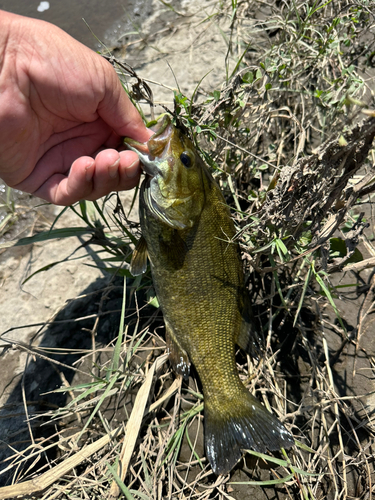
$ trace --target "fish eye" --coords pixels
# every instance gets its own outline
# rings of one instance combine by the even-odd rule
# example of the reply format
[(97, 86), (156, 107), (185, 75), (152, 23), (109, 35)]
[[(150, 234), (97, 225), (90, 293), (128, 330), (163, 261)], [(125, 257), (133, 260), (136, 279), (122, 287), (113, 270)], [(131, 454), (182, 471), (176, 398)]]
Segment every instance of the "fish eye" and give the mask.
[(188, 153), (186, 152), (182, 152), (180, 156), (180, 159), (182, 163), (186, 168), (190, 168), (192, 165), (192, 160)]

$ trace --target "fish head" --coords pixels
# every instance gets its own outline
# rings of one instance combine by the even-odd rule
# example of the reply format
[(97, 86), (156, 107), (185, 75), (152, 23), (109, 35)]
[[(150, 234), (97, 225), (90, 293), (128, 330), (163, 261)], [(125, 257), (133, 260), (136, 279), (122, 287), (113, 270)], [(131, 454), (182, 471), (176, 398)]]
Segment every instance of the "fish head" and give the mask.
[(165, 115), (160, 127), (152, 137), (145, 143), (139, 143), (127, 138), (124, 141), (128, 148), (136, 152), (139, 157), (146, 175), (146, 179), (142, 186), (143, 200), (153, 215), (170, 226), (177, 229), (192, 228), (202, 211), (205, 201), (205, 184), (204, 180), (207, 176), (205, 165), (197, 153), (193, 143), (182, 131), (173, 125), (169, 116)]

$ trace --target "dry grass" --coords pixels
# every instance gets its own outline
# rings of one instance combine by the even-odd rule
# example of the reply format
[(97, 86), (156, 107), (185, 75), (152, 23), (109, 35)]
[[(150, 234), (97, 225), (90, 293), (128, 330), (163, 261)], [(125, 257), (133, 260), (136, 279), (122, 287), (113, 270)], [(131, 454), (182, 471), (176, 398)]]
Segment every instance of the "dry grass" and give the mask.
[[(104, 289), (89, 330), (94, 347), (81, 351), (78, 363), (66, 369), (53, 350), (37, 346), (14, 346), (37, 358), (47, 358), (58, 374), (68, 398), (66, 406), (37, 416), (56, 428), (46, 437), (36, 438), (28, 400), (24, 400), (28, 431), (27, 441), (4, 463), (17, 485), (0, 489), (0, 498), (13, 498), (15, 493), (44, 498), (210, 499), (271, 498), (316, 499), (371, 499), (375, 493), (374, 474), (373, 378), (375, 353), (370, 335), (373, 330), (375, 278), (368, 268), (375, 263), (372, 202), (375, 189), (372, 142), (374, 134), (373, 100), (374, 2), (268, 3), (242, 1), (211, 5), (210, 23), (227, 23), (228, 61), (236, 54), (238, 66), (222, 87), (208, 94), (198, 88), (191, 100), (175, 92), (177, 118), (193, 135), (214, 171), (233, 210), (255, 313), (265, 340), (265, 355), (257, 362), (238, 352), (238, 368), (243, 381), (293, 432), (297, 445), (290, 451), (266, 458), (250, 451), (231, 475), (214, 477), (203, 452), (203, 402), (198, 379), (191, 377), (188, 386), (175, 378), (164, 356), (163, 324), (154, 303), (150, 275), (125, 286), (117, 337), (106, 345), (95, 345), (95, 337), (108, 312), (103, 306), (114, 286)], [(79, 213), (112, 260), (101, 260), (113, 272), (128, 277), (127, 266), (137, 226), (129, 225), (111, 197), (102, 204), (82, 204)], [(179, 24), (179, 29), (200, 23), (193, 15)], [(145, 82), (132, 76), (138, 95), (143, 94)], [(81, 382), (68, 382), (64, 369), (73, 370)], [(259, 12), (266, 12), (266, 19), (251, 22)], [(152, 43), (163, 43), (162, 33), (153, 37)], [(78, 313), (73, 322), (84, 320)], [(59, 355), (72, 353), (61, 349)]]

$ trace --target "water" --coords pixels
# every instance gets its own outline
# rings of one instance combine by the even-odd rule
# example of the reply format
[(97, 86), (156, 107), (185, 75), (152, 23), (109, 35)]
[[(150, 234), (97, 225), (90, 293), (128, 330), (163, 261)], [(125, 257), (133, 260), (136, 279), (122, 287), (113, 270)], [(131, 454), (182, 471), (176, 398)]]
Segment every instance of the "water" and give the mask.
[[(47, 1), (33, 0), (0, 0), (0, 9), (18, 14), (40, 19), (53, 23), (63, 29), (75, 38), (93, 49), (99, 49), (100, 45), (95, 36), (110, 46), (116, 45), (118, 38), (125, 33), (134, 30), (134, 26), (141, 22), (143, 16), (147, 14), (150, 2), (146, 0), (51, 0)], [(83, 18), (90, 27), (95, 37), (86, 25)]]

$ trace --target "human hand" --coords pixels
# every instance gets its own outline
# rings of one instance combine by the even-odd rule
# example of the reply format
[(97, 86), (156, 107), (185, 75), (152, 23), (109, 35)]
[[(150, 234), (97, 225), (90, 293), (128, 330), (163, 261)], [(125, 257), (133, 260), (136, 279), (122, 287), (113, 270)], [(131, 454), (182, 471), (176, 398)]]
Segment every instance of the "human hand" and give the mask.
[(0, 11), (0, 176), (9, 186), (33, 194), (57, 205), (69, 205), (81, 199), (94, 200), (111, 192), (129, 189), (136, 185), (141, 171), (137, 155), (130, 151), (117, 151), (122, 136), (128, 136), (140, 141), (146, 141), (152, 133), (144, 125), (139, 114), (126, 95), (112, 66), (103, 58), (52, 24)]

